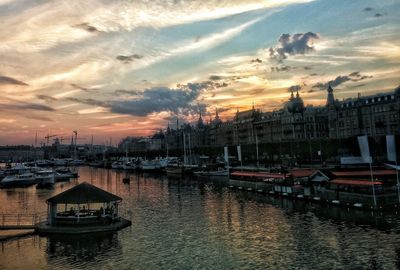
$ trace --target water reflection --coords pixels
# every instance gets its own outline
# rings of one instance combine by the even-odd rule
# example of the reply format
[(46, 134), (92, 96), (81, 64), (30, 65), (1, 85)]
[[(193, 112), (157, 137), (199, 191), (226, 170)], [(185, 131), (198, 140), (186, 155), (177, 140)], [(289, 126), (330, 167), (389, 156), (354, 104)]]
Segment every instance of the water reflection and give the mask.
[[(79, 180), (63, 183), (57, 183), (54, 190), (37, 190), (33, 188), (22, 189), (0, 190), (0, 210), (29, 211), (33, 212), (46, 210), (45, 200), (57, 193), (67, 189), (79, 182), (87, 181), (122, 197), (121, 214), (133, 221), (131, 227), (110, 235), (79, 237), (38, 237), (44, 244), (38, 245), (36, 241), (23, 241), (23, 245), (6, 244), (1, 253), (0, 268), (21, 268), (21, 264), (14, 262), (14, 258), (32, 254), (27, 261), (38, 268), (59, 268), (74, 269), (78, 268), (173, 269), (189, 269), (193, 268), (210, 269), (322, 269), (363, 269), (371, 267), (393, 269), (399, 266), (400, 220), (396, 213), (375, 214), (356, 210), (349, 210), (267, 196), (255, 193), (240, 192), (229, 190), (223, 182), (189, 178), (177, 179), (146, 173), (129, 173), (86, 167), (81, 167)], [(124, 184), (122, 179), (127, 176), (131, 179), (130, 184)]]
[(106, 233), (102, 234), (97, 234), (77, 236), (63, 236), (59, 235), (49, 236), (47, 239), (47, 243), (46, 252), (49, 266), (53, 267), (74, 268), (86, 268), (91, 266), (95, 266), (107, 261), (111, 258), (115, 260), (122, 256), (122, 247), (117, 235), (114, 233)]

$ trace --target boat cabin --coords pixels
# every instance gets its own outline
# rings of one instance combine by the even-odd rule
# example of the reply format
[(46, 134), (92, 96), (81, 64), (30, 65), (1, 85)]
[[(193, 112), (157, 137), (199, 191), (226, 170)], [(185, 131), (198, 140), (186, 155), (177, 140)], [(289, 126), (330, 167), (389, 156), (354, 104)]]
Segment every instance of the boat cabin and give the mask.
[(396, 190), (393, 187), (389, 188), (385, 187), (382, 181), (366, 179), (355, 179), (341, 178), (337, 178), (328, 182), (324, 193), (324, 197), (329, 201), (336, 201), (342, 204), (360, 204), (369, 207), (374, 207), (374, 193), (375, 195), (375, 199), (377, 203), (377, 207), (384, 207), (395, 204), (398, 202)]

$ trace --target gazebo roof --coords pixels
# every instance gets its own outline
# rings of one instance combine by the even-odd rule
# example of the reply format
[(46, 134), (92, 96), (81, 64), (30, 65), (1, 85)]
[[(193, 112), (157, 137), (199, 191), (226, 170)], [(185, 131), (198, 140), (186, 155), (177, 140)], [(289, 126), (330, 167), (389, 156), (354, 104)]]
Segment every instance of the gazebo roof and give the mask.
[(48, 203), (59, 204), (64, 203), (73, 204), (96, 203), (108, 202), (117, 201), (121, 201), (122, 198), (106, 191), (97, 187), (86, 182), (77, 185), (55, 196), (48, 199), (47, 201)]

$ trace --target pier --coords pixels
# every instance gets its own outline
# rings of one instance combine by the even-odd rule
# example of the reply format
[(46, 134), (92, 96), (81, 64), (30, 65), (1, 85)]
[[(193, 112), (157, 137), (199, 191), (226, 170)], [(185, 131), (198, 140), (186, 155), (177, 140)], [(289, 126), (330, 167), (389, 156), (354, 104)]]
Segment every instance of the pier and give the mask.
[(40, 214), (34, 213), (36, 214), (20, 214), (0, 213), (0, 241), (5, 241), (13, 239), (31, 235), (36, 234), (39, 224), (44, 221), (46, 217), (44, 213)]
[(17, 214), (3, 213), (1, 214), (0, 215), (0, 230), (21, 230), (36, 229), (38, 224), (42, 222), (46, 219), (45, 213), (39, 214)]

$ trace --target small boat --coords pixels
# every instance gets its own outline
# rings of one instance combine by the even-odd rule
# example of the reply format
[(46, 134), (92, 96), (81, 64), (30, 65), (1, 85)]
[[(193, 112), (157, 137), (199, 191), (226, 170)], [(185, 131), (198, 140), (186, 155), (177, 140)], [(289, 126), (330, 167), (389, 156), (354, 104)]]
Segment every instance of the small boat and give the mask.
[(197, 171), (193, 173), (197, 176), (210, 177), (228, 177), (229, 173), (229, 171), (230, 170), (221, 168), (221, 169), (210, 171)]
[(141, 165), (141, 169), (144, 171), (152, 171), (159, 170), (161, 168), (161, 164), (160, 164), (159, 160), (153, 159), (155, 160), (148, 160), (142, 161)]
[(54, 159), (53, 161), (53, 165), (56, 166), (66, 166), (68, 163), (69, 162), (65, 159)]
[(37, 166), (41, 167), (45, 167), (53, 165), (53, 164), (50, 160), (46, 160), (42, 159), (43, 160), (37, 160), (35, 161), (36, 165)]
[(136, 163), (133, 161), (127, 161), (129, 162), (125, 162), (122, 167), (125, 170), (136, 170), (138, 168)]
[(36, 187), (37, 188), (50, 188), (54, 186), (55, 180), (55, 172), (52, 170), (42, 170), (37, 172), (36, 173), (36, 178), (39, 182)]
[(23, 187), (33, 185), (37, 183), (38, 183), (38, 181), (35, 174), (31, 173), (22, 173), (24, 174), (11, 175), (7, 176), (0, 181), (0, 186), (4, 188), (11, 187)]
[(84, 165), (84, 161), (80, 159), (74, 159), (70, 161), (69, 160), (68, 165), (76, 166), (79, 166)]
[(64, 173), (54, 172), (54, 178), (55, 182), (59, 182), (68, 181), (71, 179), (69, 178), (75, 178), (71, 175), (73, 174)]
[(56, 176), (56, 182), (58, 178), (61, 178), (65, 177), (72, 178), (76, 178), (78, 177), (78, 173), (70, 168), (66, 167), (62, 167), (60, 168), (56, 168), (55, 171), (57, 173), (59, 173), (59, 177)]
[(32, 172), (32, 171), (35, 167), (26, 166), (25, 164), (21, 163), (17, 163), (12, 167), (5, 170), (4, 169), (4, 174), (7, 175), (14, 175), (28, 173)]
[(118, 161), (114, 161), (111, 165), (111, 168), (114, 169), (124, 169), (124, 162), (121, 160), (116, 160)]

